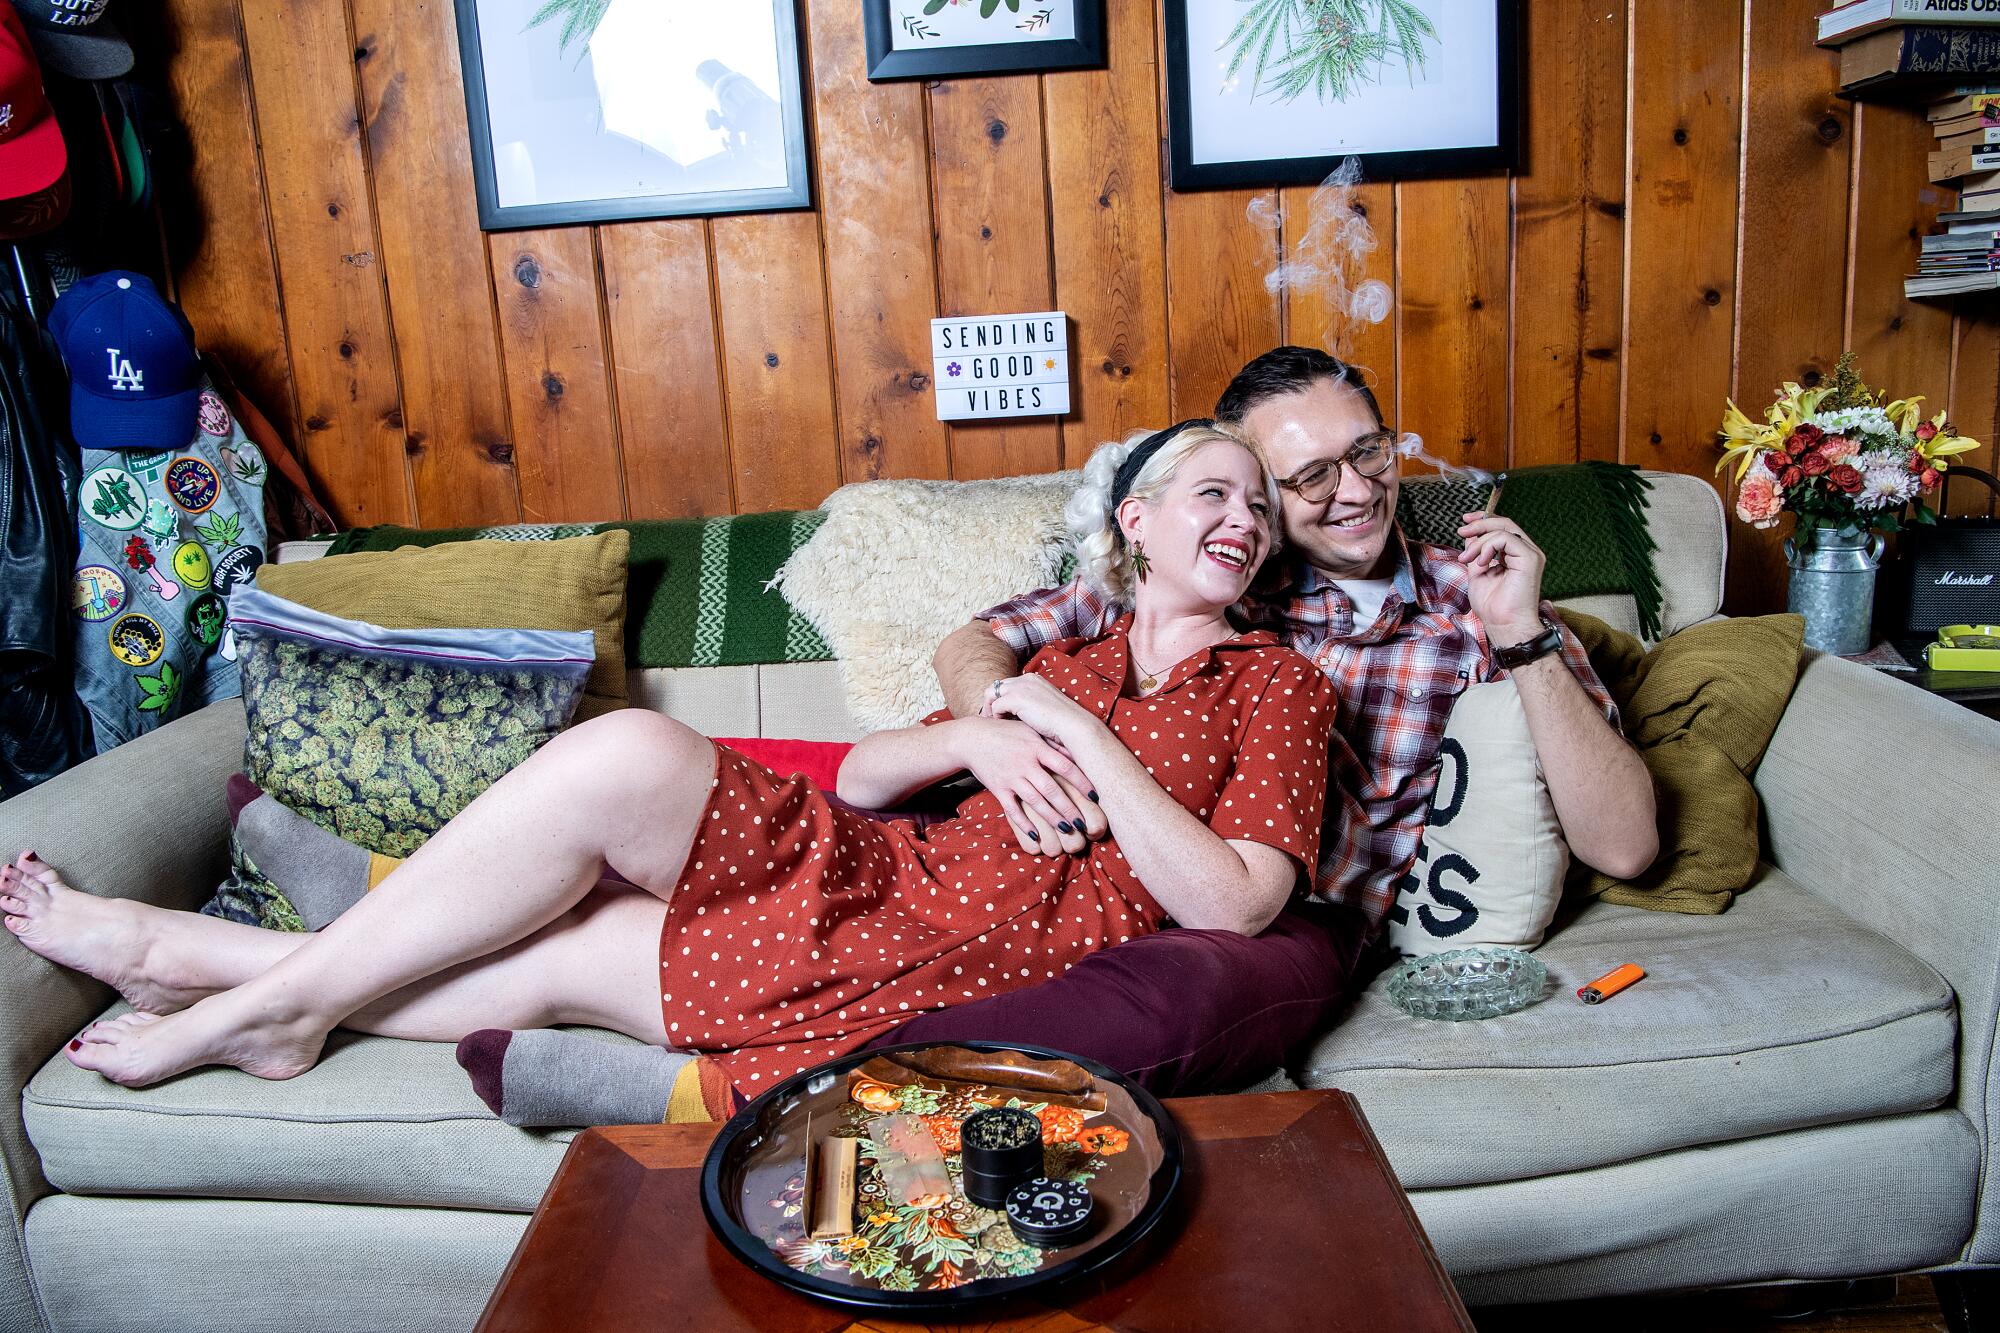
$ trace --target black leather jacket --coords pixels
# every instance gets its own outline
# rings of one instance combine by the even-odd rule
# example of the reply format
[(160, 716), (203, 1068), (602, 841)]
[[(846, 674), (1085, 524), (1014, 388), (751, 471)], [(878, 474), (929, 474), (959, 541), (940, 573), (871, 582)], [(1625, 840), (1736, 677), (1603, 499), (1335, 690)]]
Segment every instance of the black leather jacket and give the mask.
[(18, 305), (0, 298), (0, 797), (13, 795), (66, 769), (90, 754), (88, 718), (75, 694), (70, 617), (71, 585), (76, 556), (75, 501), (79, 480), (78, 453), (68, 431), (66, 386), (55, 349), (43, 331)]

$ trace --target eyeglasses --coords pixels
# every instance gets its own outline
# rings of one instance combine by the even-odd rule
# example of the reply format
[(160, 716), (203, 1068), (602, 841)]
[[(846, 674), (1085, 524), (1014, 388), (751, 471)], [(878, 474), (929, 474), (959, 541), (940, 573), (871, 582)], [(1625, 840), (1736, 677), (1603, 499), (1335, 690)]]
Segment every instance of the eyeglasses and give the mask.
[(1361, 477), (1374, 478), (1386, 472), (1394, 460), (1393, 437), (1386, 432), (1360, 439), (1342, 458), (1318, 461), (1293, 476), (1275, 482), (1279, 487), (1291, 491), (1307, 503), (1321, 503), (1332, 497), (1340, 487), (1344, 467), (1351, 468)]

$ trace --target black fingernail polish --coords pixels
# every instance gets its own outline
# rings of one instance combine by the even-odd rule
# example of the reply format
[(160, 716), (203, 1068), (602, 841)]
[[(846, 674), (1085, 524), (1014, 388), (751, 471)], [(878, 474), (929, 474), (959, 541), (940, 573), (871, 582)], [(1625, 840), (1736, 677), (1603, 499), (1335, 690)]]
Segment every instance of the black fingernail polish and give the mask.
[(1088, 798), (1094, 803), (1100, 802), (1100, 798), (1097, 792), (1093, 789), (1088, 794)]
[(1028, 830), (1028, 836), (1035, 841), (1039, 843), (1040, 839), (1038, 831), (1032, 830)]
[(1072, 826), (1068, 821), (1060, 821), (1058, 825), (1059, 831), (1065, 834), (1069, 834), (1073, 831)]

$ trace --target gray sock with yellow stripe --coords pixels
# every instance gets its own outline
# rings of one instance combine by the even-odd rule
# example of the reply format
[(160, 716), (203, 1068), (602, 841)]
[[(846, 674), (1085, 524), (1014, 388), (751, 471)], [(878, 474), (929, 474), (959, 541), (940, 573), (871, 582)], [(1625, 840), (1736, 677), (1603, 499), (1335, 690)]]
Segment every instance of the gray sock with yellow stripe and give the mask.
[(476, 1093), (501, 1120), (525, 1128), (700, 1121), (718, 1118), (711, 1109), (712, 1091), (703, 1086), (714, 1081), (699, 1056), (656, 1047), (613, 1044), (581, 1033), (549, 1029), (521, 1030), (483, 1029), (458, 1042), (457, 1060), (470, 1076)]

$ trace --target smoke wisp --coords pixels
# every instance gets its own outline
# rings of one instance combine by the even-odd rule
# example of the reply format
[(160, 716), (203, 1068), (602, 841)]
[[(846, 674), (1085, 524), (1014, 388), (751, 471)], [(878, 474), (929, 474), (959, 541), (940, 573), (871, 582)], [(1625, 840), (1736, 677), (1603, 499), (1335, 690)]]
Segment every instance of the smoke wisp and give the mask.
[[(1354, 201), (1362, 176), (1359, 159), (1350, 155), (1311, 193), (1307, 209), (1307, 224), (1296, 246), (1265, 276), (1266, 289), (1281, 298), (1295, 294), (1319, 302), (1329, 321), (1319, 333), (1319, 346), (1351, 365), (1357, 333), (1386, 319), (1393, 309), (1393, 291), (1386, 282), (1361, 277), (1379, 240), (1367, 216)], [(1449, 463), (1428, 452), (1420, 435), (1403, 431), (1392, 446), (1403, 458), (1420, 461), (1447, 475), (1491, 486), (1497, 474), (1480, 469)], [(1279, 226), (1282, 219), (1275, 192), (1253, 196), (1246, 211), (1249, 223), (1269, 230)], [(1292, 341), (1300, 341), (1301, 332), (1295, 328)]]
[[(1299, 293), (1317, 298), (1328, 315), (1328, 326), (1319, 331), (1320, 345), (1345, 361), (1352, 353), (1355, 332), (1386, 319), (1394, 303), (1391, 288), (1379, 279), (1361, 279), (1368, 257), (1380, 243), (1368, 218), (1354, 203), (1355, 188), (1361, 181), (1360, 161), (1351, 155), (1315, 189), (1308, 202), (1308, 223), (1296, 247), (1265, 276), (1266, 287), (1272, 294)], [(1248, 217), (1253, 224), (1270, 228), (1280, 221), (1274, 195), (1258, 195), (1249, 204)]]

